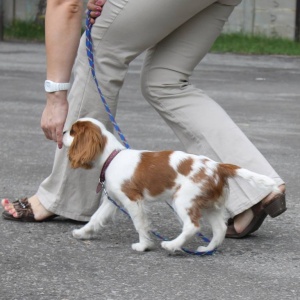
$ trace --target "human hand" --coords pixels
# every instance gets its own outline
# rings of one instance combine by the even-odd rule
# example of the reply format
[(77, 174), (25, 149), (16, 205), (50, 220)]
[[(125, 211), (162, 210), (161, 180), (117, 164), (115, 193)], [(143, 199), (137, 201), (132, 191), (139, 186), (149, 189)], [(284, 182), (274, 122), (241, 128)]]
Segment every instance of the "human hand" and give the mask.
[(87, 9), (91, 11), (89, 15), (90, 17), (90, 23), (93, 24), (95, 23), (95, 19), (101, 15), (102, 9), (106, 1), (107, 0), (89, 0), (87, 4)]
[(63, 128), (67, 117), (68, 109), (67, 95), (67, 91), (61, 91), (53, 93), (47, 93), (47, 102), (42, 115), (41, 122), (41, 126), (47, 139), (57, 142), (58, 148), (61, 149), (63, 145), (62, 143), (63, 133)]

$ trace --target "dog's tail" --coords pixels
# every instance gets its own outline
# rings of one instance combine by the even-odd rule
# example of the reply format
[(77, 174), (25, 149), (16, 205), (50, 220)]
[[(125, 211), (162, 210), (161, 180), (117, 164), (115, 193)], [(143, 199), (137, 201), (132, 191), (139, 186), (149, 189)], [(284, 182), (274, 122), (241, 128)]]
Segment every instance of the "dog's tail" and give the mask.
[(253, 186), (257, 188), (271, 192), (281, 193), (275, 181), (271, 178), (267, 176), (253, 172), (235, 165), (230, 164), (226, 164), (220, 163), (219, 165), (219, 169), (223, 176), (227, 177), (228, 178), (240, 177), (244, 179), (250, 183)]

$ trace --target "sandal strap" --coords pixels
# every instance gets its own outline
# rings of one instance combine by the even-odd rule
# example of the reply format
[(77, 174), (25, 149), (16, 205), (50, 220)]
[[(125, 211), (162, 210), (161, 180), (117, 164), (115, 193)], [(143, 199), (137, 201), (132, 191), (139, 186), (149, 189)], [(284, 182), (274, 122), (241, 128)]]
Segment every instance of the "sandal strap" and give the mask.
[(34, 219), (34, 216), (33, 211), (31, 205), (28, 201), (28, 198), (23, 198), (17, 200), (12, 203), (18, 215), (18, 218), (30, 219)]

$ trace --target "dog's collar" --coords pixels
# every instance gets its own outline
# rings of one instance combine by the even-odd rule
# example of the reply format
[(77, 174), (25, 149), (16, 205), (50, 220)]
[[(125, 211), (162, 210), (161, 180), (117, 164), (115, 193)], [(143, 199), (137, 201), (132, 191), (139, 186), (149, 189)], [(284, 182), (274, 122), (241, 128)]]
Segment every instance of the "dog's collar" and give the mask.
[(103, 185), (105, 181), (105, 173), (108, 167), (112, 160), (116, 157), (118, 153), (122, 151), (122, 149), (117, 149), (119, 150), (114, 150), (109, 156), (106, 160), (101, 170), (100, 176), (99, 178), (99, 182), (96, 191), (98, 194), (102, 189)]

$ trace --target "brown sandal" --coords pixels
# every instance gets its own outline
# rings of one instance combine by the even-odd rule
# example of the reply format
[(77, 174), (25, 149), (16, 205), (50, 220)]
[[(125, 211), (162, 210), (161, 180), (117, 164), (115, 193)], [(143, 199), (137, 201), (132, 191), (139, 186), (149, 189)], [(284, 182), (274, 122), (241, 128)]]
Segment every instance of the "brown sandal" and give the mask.
[(57, 217), (57, 215), (53, 215), (46, 218), (44, 220), (38, 221), (34, 218), (34, 216), (31, 205), (28, 201), (28, 198), (23, 198), (17, 200), (13, 202), (12, 203), (19, 217), (16, 218), (5, 210), (2, 214), (2, 217), (7, 220), (17, 221), (22, 222), (38, 222), (49, 221), (56, 217)]
[(266, 203), (267, 204), (262, 204), (262, 207), (265, 212), (270, 216), (273, 218), (277, 217), (278, 216), (287, 210), (286, 204), (285, 193), (281, 193), (274, 196), (274, 198)]
[(268, 202), (267, 204), (263, 205), (262, 201), (251, 207), (254, 216), (252, 220), (248, 226), (240, 233), (237, 232), (234, 227), (234, 219), (228, 219), (228, 225), (226, 234), (226, 238), (242, 238), (254, 232), (259, 229), (267, 215), (270, 215), (273, 219), (287, 210), (286, 206), (285, 193), (275, 195), (273, 199)]

